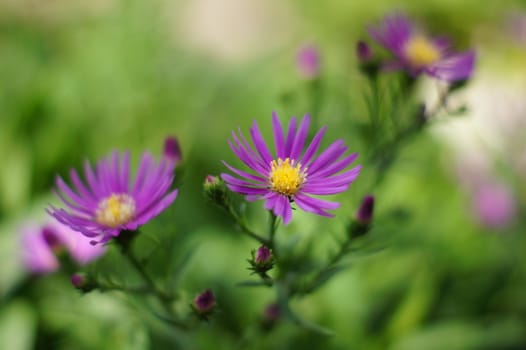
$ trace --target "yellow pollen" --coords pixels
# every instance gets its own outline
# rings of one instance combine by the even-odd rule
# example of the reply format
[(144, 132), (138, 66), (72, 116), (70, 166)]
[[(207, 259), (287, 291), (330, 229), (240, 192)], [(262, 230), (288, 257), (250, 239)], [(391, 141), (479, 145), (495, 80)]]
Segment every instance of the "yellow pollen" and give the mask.
[(104, 199), (100, 202), (96, 211), (96, 221), (100, 224), (111, 228), (115, 228), (119, 226), (127, 223), (133, 219), (135, 215), (136, 208), (134, 199), (130, 196), (126, 194), (117, 194), (113, 193), (108, 197)]
[(409, 39), (404, 48), (405, 55), (413, 66), (417, 67), (421, 67), (429, 65), (434, 63), (440, 59), (441, 55), (440, 51), (435, 44), (431, 42), (427, 37), (419, 35), (413, 37)]
[(295, 160), (291, 160), (287, 158), (283, 160), (279, 158), (270, 162), (271, 169), (269, 177), (269, 184), (272, 191), (289, 196), (296, 194), (306, 180), (306, 171), (301, 169), (301, 163), (295, 163)]

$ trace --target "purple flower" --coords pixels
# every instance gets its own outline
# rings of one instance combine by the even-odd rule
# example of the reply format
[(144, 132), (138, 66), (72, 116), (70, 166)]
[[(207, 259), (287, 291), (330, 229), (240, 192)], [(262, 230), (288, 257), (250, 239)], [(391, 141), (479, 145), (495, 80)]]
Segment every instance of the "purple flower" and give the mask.
[(308, 115), (303, 118), (297, 128), (296, 123), (296, 118), (292, 118), (285, 134), (281, 123), (275, 112), (272, 120), (276, 153), (272, 156), (255, 121), (250, 131), (255, 149), (248, 143), (244, 135), (239, 130), (239, 137), (234, 131), (232, 135), (233, 141), (228, 142), (233, 151), (253, 172), (246, 172), (235, 168), (223, 162), (232, 172), (242, 179), (226, 174), (220, 174), (230, 190), (246, 195), (246, 200), (251, 201), (261, 199), (265, 200), (265, 209), (272, 210), (275, 215), (282, 217), (285, 224), (290, 223), (292, 216), (292, 203), (296, 204), (302, 210), (324, 216), (333, 217), (325, 210), (332, 210), (339, 207), (339, 203), (311, 197), (311, 195), (328, 195), (344, 192), (357, 177), (361, 169), (360, 165), (341, 173), (348, 166), (358, 157), (356, 153), (344, 156), (348, 149), (341, 140), (335, 141), (324, 151), (315, 157), (326, 129), (324, 126), (314, 137), (308, 147), (304, 149), (309, 127), (310, 119)]
[(516, 204), (515, 199), (509, 188), (505, 185), (497, 182), (489, 182), (479, 186), (476, 190), (474, 196), (474, 206), (475, 212), (480, 222), (485, 226), (491, 228), (501, 228), (507, 226), (515, 219), (516, 213)]
[(320, 57), (319, 52), (317, 48), (313, 46), (304, 46), (298, 51), (297, 58), (297, 68), (299, 72), (304, 78), (309, 79), (313, 79), (319, 77), (320, 67)]
[(99, 161), (94, 171), (87, 160), (84, 168), (86, 185), (80, 178), (76, 170), (72, 169), (70, 175), (74, 190), (69, 187), (59, 175), (56, 180), (57, 194), (69, 210), (52, 207), (47, 211), (59, 221), (84, 235), (93, 239), (92, 243), (104, 243), (116, 236), (123, 230), (135, 230), (165, 210), (175, 199), (177, 195), (177, 190), (169, 192), (174, 176), (174, 163), (163, 158), (157, 165), (152, 156), (147, 152), (143, 154), (135, 179), (132, 184), (130, 173), (130, 155), (126, 152), (122, 156), (115, 150), (112, 155)]
[(86, 264), (102, 255), (106, 250), (104, 246), (94, 246), (90, 244), (90, 239), (74, 232), (68, 227), (56, 222), (51, 222), (42, 227), (33, 225), (29, 225), (23, 228), (21, 240), (22, 258), (23, 263), (28, 270), (34, 273), (41, 274), (51, 273), (59, 268), (59, 263), (56, 254), (62, 250), (66, 251), (74, 261), (81, 265)]
[(168, 159), (174, 162), (175, 164), (176, 165), (180, 163), (182, 159), (182, 155), (179, 143), (177, 138), (175, 137), (167, 137), (164, 144), (164, 156)]
[(447, 81), (453, 81), (466, 79), (470, 77), (474, 67), (475, 55), (473, 51), (469, 51), (461, 53), (454, 53), (450, 51), (450, 44), (449, 40), (443, 37), (428, 37), (420, 31), (404, 16), (399, 14), (386, 16), (382, 23), (377, 27), (373, 27), (369, 29), (369, 33), (377, 42), (388, 50), (395, 56), (395, 60), (387, 64), (387, 67), (394, 70), (403, 69), (407, 70), (413, 77), (423, 73), (436, 78)]

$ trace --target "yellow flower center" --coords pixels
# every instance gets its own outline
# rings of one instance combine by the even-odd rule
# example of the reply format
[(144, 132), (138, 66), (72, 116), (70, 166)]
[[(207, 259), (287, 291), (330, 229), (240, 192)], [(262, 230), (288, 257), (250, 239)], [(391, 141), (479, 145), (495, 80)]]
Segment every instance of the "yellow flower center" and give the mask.
[(100, 224), (111, 228), (115, 228), (130, 221), (134, 218), (136, 210), (135, 202), (133, 198), (126, 194), (117, 194), (113, 193), (108, 197), (104, 199), (100, 202), (96, 211), (96, 221)]
[(427, 38), (423, 36), (419, 35), (413, 37), (409, 39), (404, 48), (405, 55), (413, 66), (417, 67), (421, 67), (429, 65), (434, 63), (441, 58), (441, 53), (437, 46)]
[(271, 168), (269, 180), (270, 189), (275, 192), (289, 196), (296, 194), (306, 180), (306, 174), (305, 170), (301, 170), (301, 163), (295, 163), (295, 160), (291, 160), (287, 158), (283, 160), (279, 158), (270, 162)]

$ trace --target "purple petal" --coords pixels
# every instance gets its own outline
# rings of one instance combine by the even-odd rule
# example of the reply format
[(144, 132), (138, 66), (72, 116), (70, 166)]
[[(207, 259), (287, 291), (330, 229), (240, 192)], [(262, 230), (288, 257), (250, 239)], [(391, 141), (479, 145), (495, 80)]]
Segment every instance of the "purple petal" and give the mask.
[(325, 210), (333, 210), (339, 208), (340, 204), (338, 202), (334, 202), (320, 199), (311, 197), (303, 194), (299, 193), (294, 196), (295, 201), (299, 207), (306, 211), (310, 211), (323, 216), (328, 216), (332, 217), (334, 215), (329, 213), (325, 212)]
[(330, 163), (335, 161), (343, 154), (347, 151), (347, 148), (344, 144), (342, 140), (338, 140), (333, 143), (312, 162), (308, 167), (308, 171), (311, 173), (316, 173), (317, 170), (324, 167)]
[(259, 154), (266, 164), (269, 164), (273, 159), (263, 138), (258, 127), (257, 123), (254, 121), (252, 128), (250, 130), (251, 135), (254, 142), (254, 144)]
[(325, 177), (330, 176), (342, 170), (352, 163), (358, 157), (358, 153), (354, 153), (324, 168), (323, 168), (316, 172), (309, 172), (309, 179), (321, 177)]
[(242, 171), (231, 166), (227, 163), (224, 161), (221, 162), (226, 166), (226, 167), (239, 176), (242, 177), (249, 179), (253, 181), (260, 182), (265, 182), (269, 181), (265, 178), (260, 176), (258, 176)]
[(301, 122), (295, 137), (290, 154), (290, 158), (293, 160), (298, 160), (304, 147), (305, 141), (307, 136), (310, 123), (310, 118), (308, 114), (304, 116)]
[(317, 185), (338, 186), (348, 184), (352, 182), (356, 179), (359, 174), (361, 169), (361, 164), (349, 170), (340, 174), (329, 177), (322, 177), (314, 179), (315, 180), (309, 179), (308, 184)]
[(221, 173), (221, 178), (228, 184), (230, 184), (238, 186), (243, 186), (252, 187), (265, 186), (260, 184), (255, 184), (251, 182), (243, 181), (245, 180), (238, 179), (226, 173)]
[(96, 198), (91, 191), (86, 188), (84, 184), (81, 180), (80, 177), (75, 169), (71, 169), (70, 172), (70, 177), (73, 183), (78, 191), (87, 202), (88, 204), (88, 201), (91, 206), (96, 206), (98, 202)]
[(286, 158), (285, 151), (285, 143), (282, 125), (278, 117), (276, 112), (272, 112), (272, 122), (275, 142), (276, 150), (276, 154), (278, 158), (284, 159)]
[(320, 129), (311, 142), (304, 154), (301, 160), (302, 164), (307, 165), (310, 161), (317, 151), (326, 130), (325, 126)]
[(377, 28), (373, 27), (369, 28), (369, 33), (373, 39), (397, 56), (399, 57), (403, 57), (404, 46), (409, 39), (413, 31), (413, 25), (406, 17), (400, 14), (394, 14), (396, 15), (386, 16), (381, 24)]
[(467, 52), (452, 55), (438, 62), (426, 70), (427, 73), (432, 76), (447, 81), (453, 81), (467, 79), (472, 75), (475, 61), (475, 54), (472, 50)]
[(290, 121), (288, 129), (287, 137), (285, 146), (284, 157), (287, 158), (291, 154), (291, 150), (293, 145), (294, 139), (296, 132), (296, 119), (294, 116)]

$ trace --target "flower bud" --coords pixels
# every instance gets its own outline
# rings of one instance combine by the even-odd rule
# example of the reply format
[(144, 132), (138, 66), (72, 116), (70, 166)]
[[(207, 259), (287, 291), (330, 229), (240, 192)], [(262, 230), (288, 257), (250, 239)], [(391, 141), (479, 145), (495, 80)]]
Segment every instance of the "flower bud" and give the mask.
[(359, 209), (356, 214), (356, 219), (360, 224), (364, 225), (368, 225), (371, 221), (373, 216), (374, 208), (374, 197), (370, 195), (364, 197), (361, 204)]
[(42, 229), (41, 233), (44, 240), (51, 250), (56, 254), (60, 253), (63, 250), (64, 246), (63, 242), (59, 236), (54, 228), (48, 225), (45, 225)]
[(229, 197), (228, 192), (224, 182), (220, 177), (211, 175), (207, 175), (203, 186), (205, 197), (216, 204), (221, 207), (228, 207)]
[(264, 276), (266, 272), (273, 268), (274, 262), (274, 258), (271, 250), (267, 246), (262, 245), (256, 250), (252, 250), (251, 254), (253, 259), (247, 261), (252, 265), (249, 269), (258, 274)]
[(369, 63), (373, 58), (373, 54), (371, 49), (367, 43), (361, 40), (357, 42), (356, 49), (356, 54), (360, 63), (364, 64), (365, 63)]
[(208, 289), (196, 296), (193, 302), (192, 307), (196, 314), (201, 318), (206, 320), (208, 316), (212, 313), (214, 309), (216, 304), (216, 300), (214, 295), (211, 289)]
[(355, 215), (355, 219), (351, 223), (350, 227), (349, 232), (351, 238), (355, 238), (366, 234), (369, 230), (371, 221), (372, 221), (374, 209), (374, 196), (369, 195), (364, 197), (358, 210)]
[(320, 57), (319, 52), (317, 48), (313, 46), (304, 46), (298, 51), (297, 58), (297, 68), (299, 72), (302, 77), (309, 80), (318, 78), (320, 71)]
[(262, 327), (265, 329), (270, 330), (279, 320), (281, 316), (281, 311), (280, 306), (276, 303), (272, 303), (265, 307), (263, 311), (261, 322)]
[(72, 286), (79, 290), (85, 293), (89, 292), (96, 288), (97, 288), (97, 284), (86, 275), (87, 274), (81, 273), (74, 273), (70, 278)]
[(370, 47), (366, 42), (359, 40), (356, 45), (356, 55), (358, 59), (359, 65), (360, 70), (370, 79), (375, 78), (380, 68), (380, 65), (377, 59), (375, 59), (373, 52)]
[(180, 163), (182, 159), (182, 155), (179, 143), (177, 138), (172, 136), (165, 138), (164, 149), (164, 157), (174, 162), (175, 166), (176, 165)]

